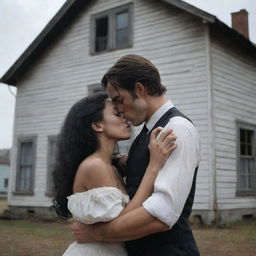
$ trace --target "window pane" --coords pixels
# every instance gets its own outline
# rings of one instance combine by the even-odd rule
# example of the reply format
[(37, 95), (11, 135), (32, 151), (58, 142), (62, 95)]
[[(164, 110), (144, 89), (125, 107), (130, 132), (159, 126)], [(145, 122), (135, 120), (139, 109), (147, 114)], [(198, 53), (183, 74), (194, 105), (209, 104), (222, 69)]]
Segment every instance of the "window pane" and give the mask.
[(249, 144), (252, 144), (253, 136), (253, 131), (247, 130), (246, 142)]
[(240, 175), (240, 189), (243, 190), (244, 190), (246, 186), (245, 175)]
[(19, 160), (17, 174), (16, 178), (17, 178), (16, 182), (17, 186), (17, 191), (24, 192), (32, 192), (33, 186), (32, 188), (33, 183), (32, 185), (33, 179), (32, 181), (33, 173), (33, 160), (34, 156), (33, 147), (33, 140), (29, 141), (21, 142), (19, 148)]
[(255, 147), (255, 133), (253, 129), (255, 128), (250, 128), (248, 129), (244, 128), (242, 130), (240, 127), (240, 139), (239, 143), (240, 153), (240, 167), (238, 171), (239, 178), (240, 184), (239, 182), (238, 186), (242, 192), (243, 191), (251, 192), (256, 190), (256, 159), (254, 145)]
[(247, 145), (247, 154), (248, 156), (252, 156), (253, 152), (252, 154), (252, 145)]
[(253, 142), (254, 132), (252, 131), (247, 131), (247, 154), (248, 156), (252, 156), (253, 154)]
[(116, 15), (116, 47), (118, 48), (123, 47), (129, 44), (129, 30), (130, 32), (129, 25), (129, 12), (127, 11), (125, 12), (123, 12)]
[(242, 129), (240, 129), (240, 141), (241, 143), (245, 143), (246, 139), (245, 140), (246, 134), (246, 130)]
[(32, 142), (23, 142), (25, 143), (21, 143), (21, 147), (20, 152), (21, 156), (20, 157), (21, 162), (19, 163), (22, 165), (32, 165), (33, 157), (33, 147)]
[(246, 155), (246, 145), (243, 143), (241, 143), (240, 148), (240, 154), (242, 155)]
[(19, 189), (22, 191), (30, 191), (30, 190), (32, 186), (31, 187), (32, 183), (31, 185), (32, 177), (31, 178), (32, 173), (32, 167), (22, 167), (20, 170), (20, 185)]
[(253, 173), (255, 169), (255, 163), (254, 159), (248, 159), (248, 187), (250, 190), (253, 189), (253, 184), (254, 182), (253, 177), (254, 177)]
[(116, 15), (116, 26), (117, 30), (129, 27), (129, 14), (127, 10), (126, 12), (120, 13)]
[(255, 170), (255, 160), (253, 159), (240, 158), (240, 188), (243, 190), (252, 190), (255, 185), (254, 182), (254, 176), (253, 174)]
[(107, 49), (107, 45), (108, 31), (108, 17), (104, 17), (96, 20), (96, 30), (95, 47), (95, 51), (97, 52), (102, 51)]
[(130, 28), (126, 29), (117, 30), (116, 38), (117, 42), (116, 40), (116, 46), (119, 47), (123, 47), (129, 44), (129, 29)]

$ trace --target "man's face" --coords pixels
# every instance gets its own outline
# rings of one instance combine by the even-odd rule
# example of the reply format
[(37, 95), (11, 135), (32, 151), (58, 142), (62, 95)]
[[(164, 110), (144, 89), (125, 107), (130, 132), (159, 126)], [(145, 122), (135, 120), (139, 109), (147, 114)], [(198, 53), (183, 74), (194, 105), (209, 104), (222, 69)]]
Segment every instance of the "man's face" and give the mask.
[(147, 112), (147, 104), (143, 97), (138, 96), (137, 98), (133, 98), (129, 91), (126, 90), (118, 87), (116, 87), (108, 83), (106, 89), (110, 97), (117, 108), (119, 112), (123, 114), (125, 119), (129, 120), (134, 126), (137, 126), (141, 124), (145, 121)]

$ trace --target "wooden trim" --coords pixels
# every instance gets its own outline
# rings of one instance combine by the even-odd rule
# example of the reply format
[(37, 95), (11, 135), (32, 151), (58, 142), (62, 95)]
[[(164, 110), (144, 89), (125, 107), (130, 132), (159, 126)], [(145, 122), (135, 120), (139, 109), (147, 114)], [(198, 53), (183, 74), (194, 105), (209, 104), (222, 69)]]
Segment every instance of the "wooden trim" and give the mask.
[(237, 197), (245, 197), (252, 196), (256, 196), (256, 191), (237, 191), (236, 194)]
[(208, 22), (213, 23), (215, 22), (217, 18), (214, 16), (198, 8), (183, 1), (177, 0), (163, 0), (163, 2), (165, 2), (174, 6), (185, 11), (202, 19)]
[(209, 196), (210, 198), (210, 209), (214, 210), (216, 215), (218, 211), (217, 196), (217, 180), (216, 157), (216, 152), (215, 133), (215, 129), (214, 116), (215, 116), (213, 104), (214, 102), (214, 89), (212, 77), (212, 59), (211, 46), (209, 26), (206, 22), (204, 25), (205, 29), (205, 49), (207, 68), (206, 66), (207, 86), (207, 95), (208, 101), (207, 99), (208, 107), (208, 129), (209, 133), (208, 142), (209, 157), (208, 166), (210, 174), (210, 182), (209, 186), (211, 192)]
[(33, 196), (34, 194), (34, 192), (23, 192), (15, 191), (11, 193), (14, 195), (21, 195), (24, 196), (22, 195), (27, 196)]

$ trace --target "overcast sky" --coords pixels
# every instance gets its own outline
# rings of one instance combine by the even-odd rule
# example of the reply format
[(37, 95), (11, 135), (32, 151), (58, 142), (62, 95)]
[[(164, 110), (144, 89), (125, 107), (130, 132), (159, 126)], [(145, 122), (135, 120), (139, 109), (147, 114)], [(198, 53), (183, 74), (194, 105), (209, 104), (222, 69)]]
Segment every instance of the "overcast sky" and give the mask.
[[(0, 0), (0, 56), (0, 78), (23, 52), (44, 27), (63, 4), (66, 0)], [(249, 31), (251, 41), (256, 42), (256, 5), (255, 0), (187, 0), (185, 1), (199, 8), (216, 16), (230, 27), (231, 23), (230, 13), (238, 11), (244, 8), (249, 12)], [(12, 141), (12, 131), (14, 115), (15, 96), (12, 95), (17, 93), (15, 88), (0, 83), (0, 148), (10, 148)]]

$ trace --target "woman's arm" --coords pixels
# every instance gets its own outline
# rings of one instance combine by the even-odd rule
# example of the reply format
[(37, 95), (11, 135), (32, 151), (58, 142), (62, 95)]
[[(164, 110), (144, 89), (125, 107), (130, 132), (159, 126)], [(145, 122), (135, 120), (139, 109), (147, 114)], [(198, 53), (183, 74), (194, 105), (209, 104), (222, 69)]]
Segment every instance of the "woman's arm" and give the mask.
[(152, 131), (150, 138), (149, 148), (150, 154), (150, 161), (143, 178), (137, 191), (133, 198), (129, 203), (122, 211), (119, 215), (122, 215), (139, 207), (143, 205), (141, 204), (152, 194), (155, 180), (160, 170), (164, 165), (171, 153), (175, 150), (176, 146), (174, 143), (176, 139), (175, 133), (173, 134), (172, 130), (167, 130), (163, 132), (159, 135), (163, 128), (159, 127)]
[[(149, 147), (150, 153), (150, 162), (138, 190), (133, 198), (120, 214), (119, 217), (108, 223), (100, 223), (92, 225), (86, 225), (75, 221), (72, 226), (73, 233), (77, 241), (81, 243), (85, 243), (99, 241), (122, 241), (134, 239), (150, 234), (167, 230), (168, 226), (152, 216), (142, 207), (142, 203), (152, 194), (155, 179), (158, 173), (171, 153), (176, 147), (174, 144), (176, 137), (171, 130), (163, 132), (158, 138), (157, 136), (162, 129), (163, 128), (158, 128), (151, 132), (151, 135)], [(120, 230), (120, 225), (124, 225), (125, 222), (126, 224)]]

